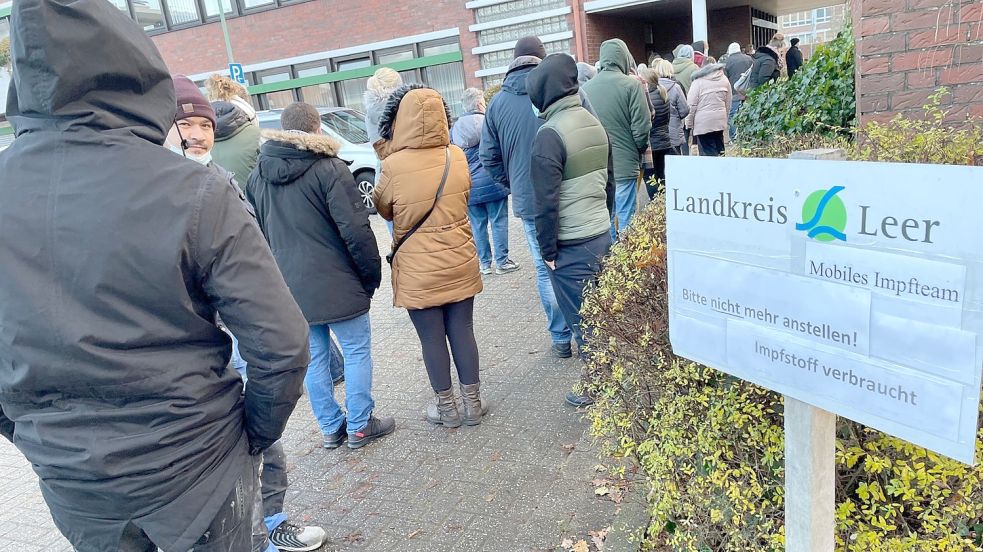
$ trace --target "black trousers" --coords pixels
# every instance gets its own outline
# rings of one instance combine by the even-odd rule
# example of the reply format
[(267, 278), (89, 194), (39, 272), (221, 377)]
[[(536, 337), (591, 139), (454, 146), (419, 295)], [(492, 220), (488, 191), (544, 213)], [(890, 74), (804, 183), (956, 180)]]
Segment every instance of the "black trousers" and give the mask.
[(431, 386), (435, 392), (445, 391), (451, 388), (449, 341), (460, 384), (471, 385), (479, 382), (479, 369), (478, 350), (474, 334), (473, 319), (474, 298), (463, 301), (426, 309), (410, 309), (408, 313), (421, 341), (424, 360)]
[(658, 191), (659, 187), (654, 185), (649, 181), (651, 176), (654, 176), (661, 185), (664, 185), (666, 178), (665, 170), (666, 164), (666, 156), (671, 155), (679, 155), (679, 148), (667, 148), (669, 149), (655, 150), (653, 152), (654, 170), (650, 173), (646, 173), (646, 187), (650, 200), (653, 199)]
[(695, 137), (700, 151), (700, 156), (723, 156), (725, 148), (723, 130), (701, 135)]
[(608, 254), (612, 241), (610, 233), (606, 232), (601, 235), (584, 242), (573, 244), (559, 244), (554, 270), (550, 270), (550, 275), (559, 308), (580, 347), (584, 346), (584, 337), (582, 332), (580, 311), (583, 303), (583, 294), (586, 287), (599, 273), (601, 259)]

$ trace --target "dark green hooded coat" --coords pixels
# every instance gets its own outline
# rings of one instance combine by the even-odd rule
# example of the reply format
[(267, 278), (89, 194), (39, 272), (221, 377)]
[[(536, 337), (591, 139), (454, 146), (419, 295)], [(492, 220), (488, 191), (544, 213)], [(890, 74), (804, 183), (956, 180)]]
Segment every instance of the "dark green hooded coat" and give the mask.
[(629, 51), (625, 43), (618, 38), (602, 43), (600, 50), (600, 69), (597, 75), (583, 86), (583, 90), (595, 112), (608, 134), (613, 151), (614, 171), (615, 179), (619, 181), (637, 178), (642, 154), (649, 146), (649, 135), (651, 128), (651, 116), (648, 106), (647, 92), (640, 82), (628, 74), (632, 63)]

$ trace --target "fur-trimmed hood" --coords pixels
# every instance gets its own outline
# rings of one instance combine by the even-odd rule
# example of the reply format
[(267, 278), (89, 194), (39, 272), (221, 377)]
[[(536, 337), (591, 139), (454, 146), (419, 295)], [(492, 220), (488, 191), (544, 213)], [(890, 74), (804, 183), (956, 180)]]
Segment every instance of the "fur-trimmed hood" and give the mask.
[(313, 134), (296, 131), (287, 131), (266, 129), (261, 132), (262, 139), (288, 144), (299, 150), (306, 151), (328, 157), (336, 157), (341, 147), (341, 143), (333, 137), (321, 134)]
[(726, 65), (719, 63), (708, 65), (694, 72), (693, 77), (692, 77), (694, 81), (705, 77), (711, 76), (713, 73), (718, 71), (723, 72)]
[(447, 146), (450, 142), (449, 122), (452, 117), (447, 104), (437, 91), (419, 84), (410, 84), (397, 89), (390, 97), (380, 119), (379, 126), (381, 141), (376, 143), (376, 149), (381, 159), (403, 149), (423, 149)]
[(257, 169), (261, 178), (273, 184), (286, 185), (290, 184), (299, 178), (317, 162), (325, 159), (336, 158), (341, 146), (339, 141), (329, 136), (292, 131), (268, 130), (262, 130), (261, 136), (266, 142), (261, 146)]

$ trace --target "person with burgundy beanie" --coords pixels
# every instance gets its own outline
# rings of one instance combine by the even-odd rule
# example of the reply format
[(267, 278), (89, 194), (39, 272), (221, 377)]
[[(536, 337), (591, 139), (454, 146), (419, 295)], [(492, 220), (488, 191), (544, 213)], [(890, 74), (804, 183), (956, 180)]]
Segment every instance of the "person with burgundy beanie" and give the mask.
[[(318, 527), (301, 527), (288, 522), (283, 506), (288, 485), (286, 456), (281, 442), (277, 441), (263, 452), (260, 479), (254, 498), (252, 552), (302, 552), (316, 549), (322, 545), (326, 537), (324, 530)], [(188, 77), (174, 74), (173, 78), (176, 100), (176, 109), (173, 123), (166, 139), (168, 149), (204, 165), (225, 180), (235, 177), (212, 160), (212, 150), (215, 140), (216, 112), (200, 90)], [(246, 364), (238, 352), (238, 339), (229, 332), (233, 340), (233, 364), (248, 386)], [(240, 201), (245, 199), (240, 191)]]

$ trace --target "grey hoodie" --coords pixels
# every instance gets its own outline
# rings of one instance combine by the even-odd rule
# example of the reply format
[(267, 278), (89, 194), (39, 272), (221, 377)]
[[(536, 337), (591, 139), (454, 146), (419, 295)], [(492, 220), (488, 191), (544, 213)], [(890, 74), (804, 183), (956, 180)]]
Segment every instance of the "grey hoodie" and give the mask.
[[(278, 440), (299, 396), (309, 358), (306, 321), (291, 296), (254, 219), (232, 179), (161, 147), (174, 115), (174, 88), (167, 68), (151, 40), (137, 24), (104, 0), (19, 0), (12, 8), (13, 80), (6, 110), (19, 136), (0, 156), (0, 218), (5, 233), (0, 243), (0, 416), (0, 429), (31, 462), (55, 522), (78, 549), (117, 550), (120, 533), (132, 522), (166, 552), (185, 551), (193, 546), (225, 503), (253, 453)], [(240, 353), (248, 364), (248, 386), (229, 366), (231, 339), (214, 324), (217, 313), (240, 340)]]

